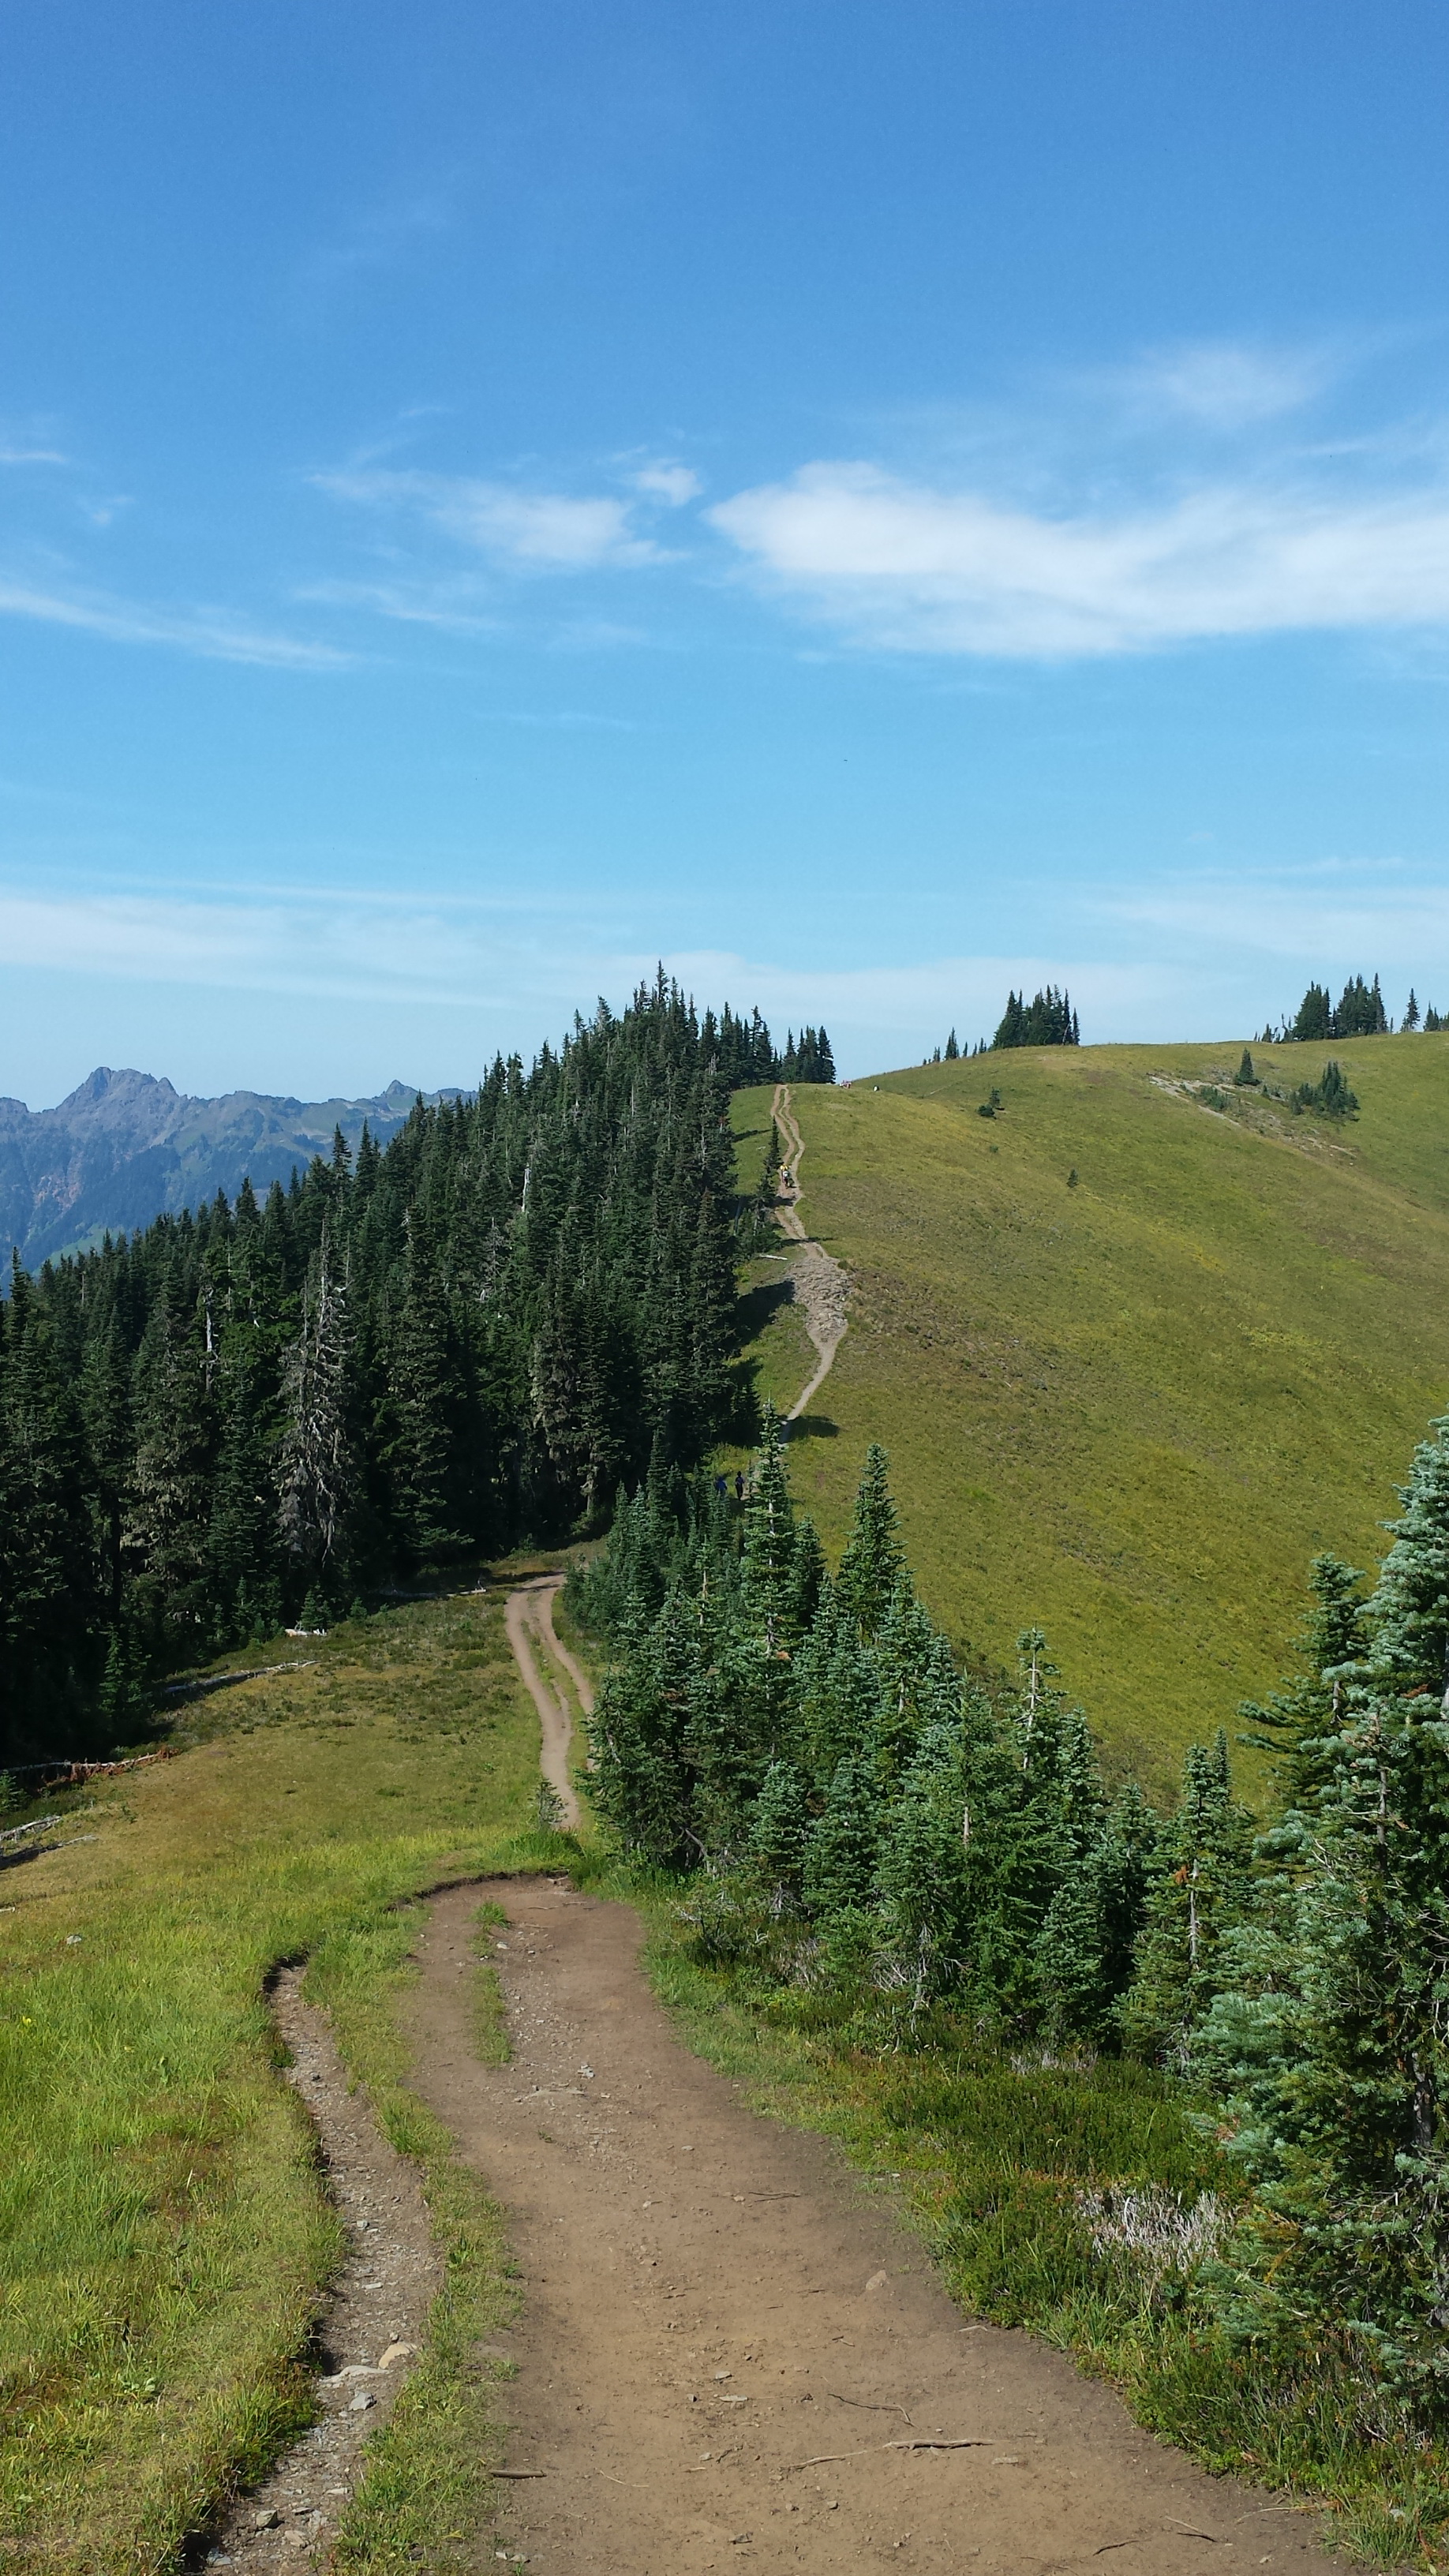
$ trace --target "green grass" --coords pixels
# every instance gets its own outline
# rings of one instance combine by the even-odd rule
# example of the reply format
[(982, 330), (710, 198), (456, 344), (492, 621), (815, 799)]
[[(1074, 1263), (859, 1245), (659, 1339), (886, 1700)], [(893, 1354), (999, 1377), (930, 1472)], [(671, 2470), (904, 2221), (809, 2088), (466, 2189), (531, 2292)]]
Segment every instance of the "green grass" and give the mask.
[(381, 2446), (394, 2499), (366, 2491), (350, 2546), (355, 2569), (401, 2567), (420, 2530), (441, 2534), (464, 2486), (478, 2504), (487, 2467), (473, 2437), (487, 2406), (469, 2380), (466, 2352), (504, 2288), (497, 2212), (449, 2156), (444, 2136), (405, 2092), (390, 2006), (415, 1926), (406, 1901), (441, 1878), (543, 1857), (523, 1824), (536, 1780), (537, 1722), (508, 1657), (499, 1600), (462, 1596), (334, 1631), (310, 1670), (249, 1683), (188, 1708), (191, 1750), (68, 1809), (68, 1847), (0, 1873), (0, 2231), (7, 2249), (0, 2323), (0, 2532), (48, 2571), (162, 2570), (228, 2490), (252, 2477), (310, 2418), (308, 2342), (339, 2241), (301, 2109), (277, 2074), (262, 1981), (279, 1960), (309, 1958), (309, 1987), (332, 2006), (340, 2042), (398, 2144), (421, 2157), (450, 2268), (428, 2363)]
[[(1023, 1051), (894, 1074), (844, 1090), (797, 1086), (806, 1222), (850, 1270), (851, 1326), (791, 1461), (796, 1493), (838, 1549), (868, 1441), (886, 1444), (917, 1586), (958, 1647), (1007, 1663), (1020, 1627), (1038, 1620), (1113, 1758), (1160, 1793), (1172, 1784), (1183, 1750), (1273, 1681), (1299, 1617), (1308, 1558), (1323, 1547), (1372, 1566), (1414, 1445), (1449, 1398), (1449, 1036), (1254, 1050), (1258, 1070), (1287, 1089), (1338, 1056), (1361, 1102), (1361, 1116), (1341, 1129), (1227, 1090), (1224, 1115), (1170, 1085), (1231, 1081), (1241, 1044)], [(771, 1387), (805, 1376), (788, 1308), (763, 1321), (753, 1350)], [(769, 1092), (736, 1095), (741, 1172), (751, 1182), (768, 1132)], [(1006, 1105), (992, 1121), (976, 1115), (993, 1082)]]

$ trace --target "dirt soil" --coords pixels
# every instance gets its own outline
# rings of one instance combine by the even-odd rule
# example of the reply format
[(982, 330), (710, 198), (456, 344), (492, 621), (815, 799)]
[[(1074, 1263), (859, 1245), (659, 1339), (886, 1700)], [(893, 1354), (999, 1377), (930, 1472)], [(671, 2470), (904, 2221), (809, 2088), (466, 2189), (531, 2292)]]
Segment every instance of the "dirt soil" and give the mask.
[(819, 1363), (787, 1416), (788, 1423), (799, 1419), (828, 1374), (847, 1326), (848, 1278), (844, 1269), (806, 1230), (798, 1209), (801, 1195), (800, 1166), (805, 1150), (787, 1085), (779, 1084), (774, 1092), (773, 1113), (783, 1145), (783, 1172), (776, 1194), (775, 1214), (781, 1231), (798, 1249), (783, 1257)]
[[(846, 2566), (1043, 2572), (1112, 2567), (1182, 2576), (1265, 2567), (1299, 2576), (1343, 2576), (1302, 2514), (1245, 2485), (1210, 2479), (1135, 2427), (1113, 2395), (1028, 2337), (973, 2324), (947, 2298), (920, 2245), (828, 2144), (750, 2113), (736, 2089), (682, 2046), (640, 1975), (638, 1916), (550, 1881), (503, 1881), (441, 1895), (422, 1943), (423, 1978), (409, 2005), (416, 2085), (506, 2208), (525, 2295), (519, 2322), (500, 2344), (515, 2360), (506, 2493), (495, 2548), (551, 2576), (685, 2576), (740, 2564), (807, 2573)], [(482, 2067), (470, 2048), (466, 1991), (474, 1917), (486, 1897), (507, 1911), (495, 1952), (515, 2054), (506, 2067)]]
[(541, 1724), (540, 1769), (560, 1799), (561, 1823), (574, 1828), (580, 1821), (578, 1802), (570, 1776), (570, 1752), (574, 1723), (569, 1703), (570, 1683), (585, 1717), (592, 1713), (593, 1694), (582, 1669), (557, 1637), (553, 1619), (554, 1603), (565, 1578), (551, 1574), (511, 1590), (505, 1607), (505, 1629), (522, 1678), (536, 1708)]
[(360, 2472), (363, 2442), (385, 2422), (421, 2344), (442, 2273), (416, 2166), (388, 2145), (361, 2094), (352, 2091), (325, 2015), (300, 2000), (300, 1971), (288, 1968), (277, 1977), (272, 1996), (275, 2019), (292, 2058), (286, 2072), (316, 2129), (329, 2191), (347, 2230), (349, 2244), (329, 2292), (319, 2327), (321, 2372), (315, 2385), (322, 2418), (280, 2462), (268, 2478), (233, 2507), (221, 2527), (192, 2551), (190, 2563), (257, 2571), (308, 2564), (325, 2551)]

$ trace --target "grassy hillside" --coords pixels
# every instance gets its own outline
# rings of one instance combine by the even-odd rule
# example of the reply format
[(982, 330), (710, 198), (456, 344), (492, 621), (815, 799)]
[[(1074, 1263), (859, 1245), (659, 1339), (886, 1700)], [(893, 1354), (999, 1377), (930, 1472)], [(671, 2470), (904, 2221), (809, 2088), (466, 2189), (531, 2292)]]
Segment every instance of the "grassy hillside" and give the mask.
[[(1414, 1444), (1449, 1395), (1449, 1036), (1254, 1050), (1258, 1072), (1287, 1091), (1337, 1056), (1362, 1103), (1358, 1119), (1336, 1127), (1229, 1088), (1241, 1044), (1020, 1051), (793, 1094), (806, 1145), (804, 1218), (853, 1277), (852, 1323), (793, 1460), (796, 1490), (838, 1547), (867, 1441), (888, 1446), (907, 1541), (922, 1592), (955, 1641), (1007, 1662), (1020, 1627), (1035, 1618), (1112, 1752), (1163, 1785), (1184, 1748), (1272, 1680), (1298, 1619), (1307, 1560), (1322, 1547), (1372, 1565)], [(757, 1344), (764, 1385), (789, 1379), (799, 1321), (776, 1307)], [(743, 1170), (751, 1173), (768, 1129), (769, 1092), (749, 1092), (735, 1103)], [(1223, 1085), (1221, 1111), (1185, 1085)], [(994, 1083), (1003, 1101), (995, 1119), (976, 1114)]]
[(308, 2129), (291, 2090), (277, 2083), (262, 1979), (280, 1959), (309, 1958), (309, 1993), (330, 2006), (339, 2042), (398, 2146), (421, 2157), (450, 2272), (421, 2379), (428, 2422), (395, 2418), (375, 2497), (366, 2485), (350, 2515), (348, 2568), (449, 2567), (475, 2554), (443, 2545), (467, 2489), (470, 2533), (483, 2506), (490, 2396), (476, 2369), (453, 2363), (503, 2296), (496, 2212), (450, 2158), (447, 2137), (400, 2085), (403, 2064), (389, 2008), (417, 1923), (407, 1899), (440, 1880), (531, 1857), (527, 1826), (537, 1778), (538, 1726), (503, 1636), (502, 1595), (415, 1606), (345, 1625), (313, 1649), (313, 1667), (259, 1679), (191, 1705), (178, 1727), (179, 1758), (46, 1803), (65, 1812), (48, 1850), (0, 1872), (0, 2226), (7, 2252), (0, 2315), (0, 2530), (12, 2552), (61, 2576), (173, 2566), (181, 2538), (310, 2419), (311, 2379), (297, 2367), (336, 2248), (337, 2221), (322, 2190)]

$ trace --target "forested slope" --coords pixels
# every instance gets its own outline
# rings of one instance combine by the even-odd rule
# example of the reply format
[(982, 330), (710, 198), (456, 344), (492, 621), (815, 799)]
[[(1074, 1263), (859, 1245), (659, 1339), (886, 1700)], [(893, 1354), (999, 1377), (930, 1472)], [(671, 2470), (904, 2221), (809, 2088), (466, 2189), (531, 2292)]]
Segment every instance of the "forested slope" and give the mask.
[(260, 1205), (251, 1188), (28, 1276), (17, 1264), (0, 1320), (0, 1760), (73, 1753), (134, 1731), (162, 1674), (296, 1620), (322, 1625), (364, 1592), (468, 1553), (606, 1518), (621, 1483), (678, 1481), (727, 1429), (735, 1396), (737, 1221), (728, 1114), (729, 1079), (777, 1063), (762, 1024), (702, 1020), (663, 977), (617, 1019), (605, 1009), (532, 1066), (498, 1060), (476, 1095), (417, 1107), (384, 1152), (365, 1130), (355, 1158), (343, 1141)]
[[(1338, 1059), (1360, 1104), (1356, 1118), (1328, 1121), (1232, 1083), (1239, 1046), (1026, 1049), (793, 1094), (807, 1149), (804, 1218), (852, 1274), (851, 1325), (792, 1462), (793, 1483), (833, 1552), (842, 1543), (866, 1444), (884, 1443), (919, 1590), (955, 1642), (1009, 1664), (1018, 1630), (1036, 1620), (1112, 1753), (1166, 1789), (1185, 1748), (1271, 1681), (1301, 1610), (1308, 1559), (1321, 1547), (1372, 1567), (1405, 1463), (1449, 1388), (1449, 1040), (1415, 1036), (1258, 1051), (1259, 1082), (1288, 1092)], [(751, 1176), (769, 1130), (768, 1092), (736, 1096), (742, 1167)]]

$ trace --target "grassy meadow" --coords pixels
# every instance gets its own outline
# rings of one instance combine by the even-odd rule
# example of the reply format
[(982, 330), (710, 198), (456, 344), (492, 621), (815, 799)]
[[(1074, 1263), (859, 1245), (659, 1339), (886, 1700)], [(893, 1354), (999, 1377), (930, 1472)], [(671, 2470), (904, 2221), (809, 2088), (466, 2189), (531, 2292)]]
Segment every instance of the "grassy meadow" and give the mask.
[(420, 2157), (449, 2266), (430, 2351), (353, 2506), (338, 2563), (357, 2576), (464, 2560), (441, 2539), (486, 2475), (488, 2401), (468, 2359), (473, 2341), (509, 2298), (498, 2213), (450, 2156), (447, 2137), (408, 2093), (390, 2001), (405, 1974), (419, 1891), (453, 1875), (539, 1860), (527, 1830), (537, 1782), (538, 1724), (505, 1644), (501, 1592), (403, 1606), (300, 1649), (314, 1664), (189, 1702), (175, 1725), (178, 1758), (46, 1802), (65, 1811), (52, 1851), (0, 1871), (0, 2225), (7, 2251), (0, 2315), (0, 2548), (58, 2576), (162, 2569), (217, 2502), (311, 2420), (306, 2344), (339, 2242), (300, 2106), (277, 2078), (263, 1979), (280, 1960), (309, 1959), (308, 1993), (330, 2007), (339, 2043), (399, 2147)]
[[(791, 1458), (793, 1483), (833, 1553), (842, 1542), (867, 1442), (885, 1443), (916, 1583), (956, 1645), (1009, 1664), (1019, 1629), (1036, 1620), (1110, 1753), (1159, 1794), (1172, 1788), (1182, 1751), (1273, 1681), (1298, 1621), (1308, 1559), (1322, 1547), (1371, 1567), (1415, 1444), (1449, 1392), (1449, 1035), (1253, 1049), (1258, 1074), (1287, 1091), (1337, 1057), (1361, 1102), (1359, 1117), (1339, 1126), (1230, 1088), (1242, 1044), (1021, 1050), (792, 1094), (805, 1145), (803, 1217), (852, 1275), (851, 1326)], [(753, 1265), (761, 1392), (799, 1391), (801, 1322), (769, 1295), (770, 1264)], [(769, 1091), (736, 1097), (742, 1178), (752, 1181), (768, 1135)], [(1217, 1085), (1224, 1105), (1214, 1109), (1192, 1086)], [(995, 1085), (1000, 1114), (977, 1115)]]

